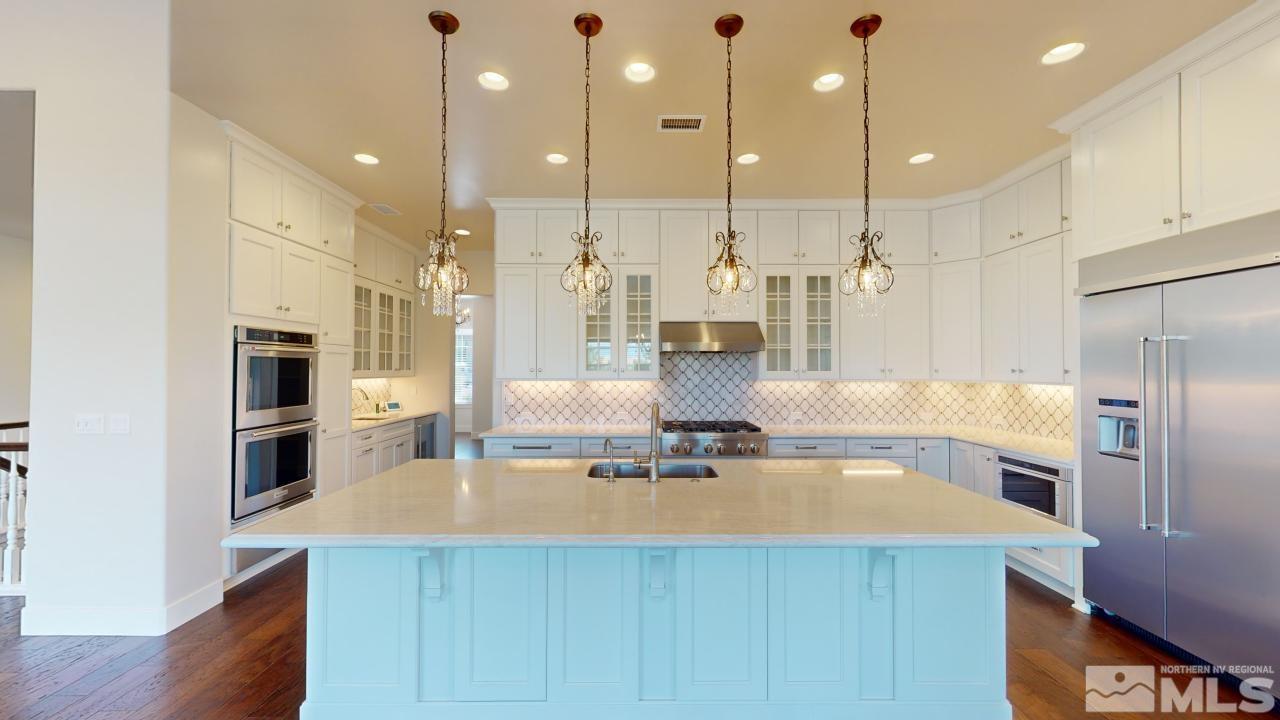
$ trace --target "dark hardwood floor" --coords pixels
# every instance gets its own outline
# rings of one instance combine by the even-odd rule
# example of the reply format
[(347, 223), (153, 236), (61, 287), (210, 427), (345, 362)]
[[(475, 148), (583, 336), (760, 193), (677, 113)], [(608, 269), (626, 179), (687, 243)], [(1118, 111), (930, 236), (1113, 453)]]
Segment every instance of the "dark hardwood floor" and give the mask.
[[(302, 554), (228, 592), (224, 603), (162, 638), (74, 637), (23, 637), (18, 634), (21, 598), (0, 598), (0, 720), (269, 720), (295, 718), (304, 694), (305, 560)], [(1179, 661), (1110, 623), (1078, 613), (1061, 597), (1011, 571), (1008, 580), (1008, 693), (1018, 720), (1116, 720), (1154, 716), (1088, 713), (1083, 705), (1085, 664), (1132, 665), (1175, 664)], [(1221, 718), (1225, 715), (1195, 714), (1186, 717)]]

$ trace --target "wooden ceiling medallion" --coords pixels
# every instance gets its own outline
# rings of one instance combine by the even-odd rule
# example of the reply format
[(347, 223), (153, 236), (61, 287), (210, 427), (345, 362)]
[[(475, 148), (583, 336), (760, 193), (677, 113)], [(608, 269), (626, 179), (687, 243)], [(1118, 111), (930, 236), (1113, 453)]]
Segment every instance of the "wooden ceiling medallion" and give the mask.
[(601, 32), (603, 25), (602, 19), (598, 16), (592, 13), (582, 13), (575, 17), (574, 22), (574, 26), (580, 34), (586, 37), (593, 37)]
[(741, 30), (744, 24), (743, 18), (736, 14), (727, 14), (718, 18), (715, 22), (715, 29), (718, 35), (725, 38), (731, 38), (736, 36)]
[(882, 23), (882, 18), (877, 14), (869, 14), (859, 18), (853, 22), (850, 28), (850, 32), (856, 37), (862, 39), (868, 38), (876, 32), (880, 27)]
[(429, 13), (429, 22), (436, 31), (442, 34), (449, 35), (454, 33), (459, 29), (460, 24), (457, 18), (449, 12), (437, 10)]

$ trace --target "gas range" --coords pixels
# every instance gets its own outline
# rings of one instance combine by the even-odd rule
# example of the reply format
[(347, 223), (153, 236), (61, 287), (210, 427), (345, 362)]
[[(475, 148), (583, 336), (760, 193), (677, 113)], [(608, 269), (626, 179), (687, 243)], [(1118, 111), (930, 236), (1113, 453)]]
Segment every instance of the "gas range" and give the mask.
[(661, 450), (663, 455), (708, 456), (768, 456), (768, 435), (758, 426), (745, 421), (701, 421), (663, 420), (662, 425)]

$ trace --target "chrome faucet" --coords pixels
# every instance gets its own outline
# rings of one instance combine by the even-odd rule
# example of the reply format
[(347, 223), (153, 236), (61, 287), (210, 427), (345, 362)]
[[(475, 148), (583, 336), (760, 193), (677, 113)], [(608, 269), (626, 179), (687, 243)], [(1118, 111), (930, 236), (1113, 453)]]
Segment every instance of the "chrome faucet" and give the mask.
[(614, 443), (612, 438), (606, 438), (604, 442), (604, 448), (608, 455), (608, 466), (606, 478), (606, 482), (616, 482), (614, 451)]
[(661, 423), (659, 405), (656, 401), (652, 404), (651, 413), (650, 451), (647, 462), (636, 463), (640, 467), (645, 467), (649, 471), (649, 483), (657, 483), (660, 479), (660, 456), (661, 446), (660, 429)]

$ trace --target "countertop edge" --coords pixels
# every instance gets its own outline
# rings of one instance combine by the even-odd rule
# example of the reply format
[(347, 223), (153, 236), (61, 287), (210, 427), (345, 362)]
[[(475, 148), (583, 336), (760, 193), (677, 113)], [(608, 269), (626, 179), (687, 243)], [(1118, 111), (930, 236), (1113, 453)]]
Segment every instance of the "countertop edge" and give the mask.
[(1080, 531), (1007, 535), (983, 533), (807, 535), (531, 535), (407, 535), (357, 536), (334, 534), (299, 535), (293, 534), (255, 535), (247, 531), (242, 534), (233, 534), (222, 541), (222, 547), (229, 549), (268, 548), (290, 549), (303, 548), (419, 548), (442, 547), (723, 547), (895, 547), (1094, 547), (1100, 543), (1097, 539)]
[(353, 432), (378, 428), (406, 421), (410, 421), (431, 415), (439, 415), (444, 414), (438, 410), (427, 410), (429, 411), (411, 412), (403, 412), (393, 418), (387, 418), (376, 420), (360, 420), (352, 419), (350, 422), (349, 430)]

